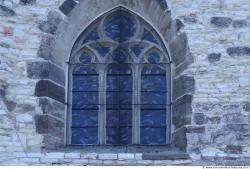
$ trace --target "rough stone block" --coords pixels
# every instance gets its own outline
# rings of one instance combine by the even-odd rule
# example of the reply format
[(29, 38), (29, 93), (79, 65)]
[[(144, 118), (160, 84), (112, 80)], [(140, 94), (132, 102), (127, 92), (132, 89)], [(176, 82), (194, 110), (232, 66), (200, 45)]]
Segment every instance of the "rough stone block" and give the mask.
[(182, 97), (181, 98), (174, 102), (173, 107), (173, 111), (172, 116), (173, 120), (172, 120), (175, 127), (177, 130), (177, 128), (181, 128), (182, 126), (191, 124), (192, 107), (191, 102), (192, 104), (192, 95), (186, 95)]
[(144, 154), (143, 155), (143, 160), (176, 160), (185, 159), (189, 159), (189, 158), (188, 154), (184, 153), (146, 153)]
[(8, 7), (1, 5), (0, 6), (0, 16), (5, 16), (9, 17), (10, 16), (15, 16), (16, 14), (14, 10)]
[(102, 163), (102, 160), (90, 160), (92, 159), (88, 160), (88, 164), (93, 165), (102, 165), (103, 161)]
[(48, 97), (56, 100), (62, 103), (64, 103), (65, 99), (65, 89), (62, 87), (48, 80), (41, 80), (37, 82), (35, 90), (35, 96), (40, 97)]
[(227, 51), (228, 55), (233, 57), (236, 56), (250, 56), (250, 47), (246, 47), (242, 46), (243, 47), (231, 47), (227, 49)]
[(205, 133), (205, 127), (203, 126), (189, 126), (185, 127), (187, 128), (187, 133)]
[(187, 54), (189, 50), (188, 45), (188, 41), (186, 33), (180, 33), (180, 34), (174, 37), (169, 44), (169, 47), (172, 58), (175, 65), (176, 66), (177, 66), (183, 62), (185, 61), (186, 57)]
[(63, 4), (58, 8), (66, 15), (68, 15), (77, 4), (78, 2), (74, 0), (67, 0), (63, 2)]
[(187, 23), (193, 23), (191, 24), (196, 23), (197, 23), (197, 16), (193, 15), (189, 15), (191, 16), (185, 16), (184, 18), (184, 22)]
[(62, 20), (62, 16), (56, 11), (51, 11), (48, 13), (48, 17), (47, 21), (41, 22), (41, 24), (39, 26), (40, 29), (44, 32), (48, 33), (55, 34), (56, 30), (57, 30), (58, 26)]
[(242, 28), (247, 26), (247, 21), (245, 20), (234, 20), (232, 24), (234, 28)]
[(227, 145), (225, 149), (226, 154), (227, 153), (238, 154), (242, 154), (242, 146), (231, 145)]
[(48, 79), (53, 81), (59, 84), (64, 86), (65, 84), (65, 74), (63, 70), (64, 69), (62, 69), (54, 64), (53, 64), (49, 62), (31, 62), (27, 64), (27, 75), (29, 78), (36, 79)]
[(39, 98), (39, 105), (41, 108), (43, 112), (43, 114), (47, 114), (57, 117), (61, 119), (65, 119), (65, 106), (67, 105), (60, 103), (62, 102), (59, 102), (49, 98)]
[(211, 20), (211, 24), (219, 28), (225, 28), (230, 26), (232, 22), (232, 18), (226, 17), (212, 17)]
[(22, 123), (32, 123), (33, 122), (33, 118), (32, 115), (31, 115), (27, 113), (23, 113), (25, 114), (20, 114), (16, 116), (16, 121)]
[(118, 155), (118, 159), (121, 160), (128, 160), (135, 159), (135, 158), (134, 154), (130, 153), (119, 153)]
[(138, 159), (137, 164), (142, 165), (149, 165), (153, 164), (153, 160), (139, 160)]
[(219, 53), (212, 53), (208, 55), (208, 60), (210, 63), (214, 63), (220, 61), (221, 57), (221, 54)]
[(46, 158), (47, 158), (57, 159), (55, 158), (60, 159), (64, 158), (65, 153), (61, 152), (54, 152), (52, 153), (46, 153)]
[(195, 87), (195, 82), (193, 77), (189, 77), (189, 76), (184, 75), (174, 80), (173, 85), (173, 91), (174, 99), (175, 99), (186, 94), (190, 94), (194, 93)]
[(51, 36), (42, 36), (42, 39), (41, 44), (38, 51), (38, 57), (44, 58), (45, 60), (49, 60), (53, 62), (51, 48), (53, 46), (54, 38)]
[(65, 153), (65, 158), (71, 158), (76, 159), (80, 158), (80, 153)]
[(186, 127), (183, 127), (179, 129), (172, 134), (172, 145), (173, 145), (183, 151), (186, 152), (187, 146), (187, 139), (186, 135), (187, 131)]
[(35, 118), (36, 129), (37, 133), (42, 134), (49, 134), (55, 137), (64, 138), (64, 121), (59, 120), (48, 115), (36, 115)]
[(196, 113), (193, 115), (194, 123), (198, 125), (206, 124), (208, 121), (207, 117), (202, 113)]
[(33, 4), (37, 1), (35, 0), (20, 0), (21, 4), (28, 5)]
[(250, 102), (246, 102), (248, 103), (245, 103), (243, 107), (246, 112), (250, 112)]
[(82, 159), (88, 159), (93, 160), (97, 159), (98, 154), (96, 153), (82, 153), (81, 156)]
[(118, 158), (117, 155), (118, 154), (114, 154), (108, 153), (106, 154), (99, 154), (98, 157), (100, 160), (114, 160)]

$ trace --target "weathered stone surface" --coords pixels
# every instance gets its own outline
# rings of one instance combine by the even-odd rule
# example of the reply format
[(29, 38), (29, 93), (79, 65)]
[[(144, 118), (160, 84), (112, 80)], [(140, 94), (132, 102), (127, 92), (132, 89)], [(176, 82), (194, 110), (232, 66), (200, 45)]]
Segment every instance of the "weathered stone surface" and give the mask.
[(231, 145), (227, 145), (225, 149), (226, 154), (227, 153), (240, 154), (242, 153), (242, 146)]
[(244, 107), (243, 107), (246, 112), (250, 112), (250, 102), (246, 102), (248, 103), (245, 103)]
[(37, 82), (35, 92), (35, 96), (40, 97), (45, 97), (43, 96), (47, 97), (46, 96), (50, 98), (54, 99), (60, 102), (64, 103), (65, 99), (65, 89), (63, 87), (59, 86), (54, 83), (50, 82), (52, 81), (45, 80), (41, 80)]
[(80, 158), (80, 153), (65, 153), (65, 158), (69, 158), (78, 159)]
[(175, 127), (176, 128), (180, 128), (185, 125), (191, 124), (191, 120), (192, 108), (191, 104), (192, 102), (192, 96), (190, 95), (185, 95), (179, 99), (178, 100), (174, 102), (173, 107), (173, 114), (172, 112), (173, 123)]
[(143, 155), (143, 160), (176, 160), (185, 159), (189, 159), (189, 158), (188, 154), (184, 153), (146, 153), (144, 154)]
[(186, 135), (187, 131), (186, 127), (183, 127), (179, 129), (172, 134), (172, 145), (173, 145), (183, 151), (186, 151), (187, 147), (187, 139)]
[(33, 118), (30, 114), (26, 113), (24, 114), (20, 114), (16, 116), (16, 120), (17, 122), (26, 123), (32, 123), (33, 119)]
[(236, 132), (246, 133), (250, 131), (250, 124), (228, 124), (224, 126), (224, 129), (225, 131)]
[(205, 127), (203, 126), (188, 126), (186, 127), (187, 129), (187, 133), (204, 133), (205, 131)]
[(98, 157), (100, 160), (114, 160), (118, 158), (117, 154), (114, 154), (109, 153), (105, 154), (99, 154)]
[(77, 1), (73, 0), (65, 0), (61, 6), (58, 8), (66, 15), (68, 15), (77, 4)]
[(36, 79), (48, 79), (53, 81), (62, 85), (65, 85), (65, 74), (63, 70), (64, 69), (62, 69), (54, 64), (53, 64), (49, 62), (31, 62), (27, 64), (27, 75), (29, 78)]
[(225, 28), (230, 26), (232, 22), (232, 18), (226, 17), (212, 17), (211, 20), (211, 24), (217, 27), (221, 28)]
[(32, 4), (33, 4), (37, 1), (35, 0), (20, 0), (21, 3), (25, 5)]
[(185, 33), (181, 33), (173, 39), (170, 43), (169, 45), (170, 51), (174, 64), (177, 66), (183, 62), (185, 61), (186, 57), (187, 54), (189, 49), (188, 48), (187, 41), (188, 43), (187, 35)]
[(196, 23), (197, 23), (197, 16), (193, 15), (189, 15), (191, 16), (185, 16), (184, 18), (184, 22), (187, 23), (193, 23), (191, 24)]
[(46, 153), (46, 158), (52, 158), (57, 159), (64, 158), (65, 153), (61, 152), (55, 152), (51, 153)]
[(12, 9), (8, 7), (1, 5), (0, 6), (0, 16), (14, 16), (15, 15), (15, 11)]
[(163, 7), (165, 9), (169, 8), (168, 7), (166, 0), (156, 0), (160, 3), (161, 7)]
[(44, 32), (48, 33), (55, 34), (56, 30), (57, 30), (58, 26), (62, 20), (62, 16), (60, 15), (61, 14), (55, 11), (51, 11), (48, 13), (48, 17), (47, 21), (40, 22), (42, 23), (39, 26), (40, 29)]
[(35, 119), (36, 129), (37, 133), (42, 134), (49, 134), (55, 137), (58, 137), (63, 139), (64, 134), (64, 122), (48, 115), (37, 115), (36, 117), (35, 115)]
[(184, 24), (180, 21), (182, 20), (176, 19), (175, 23), (177, 31), (179, 31), (184, 28)]
[(192, 94), (194, 92), (195, 86), (195, 82), (193, 77), (189, 77), (189, 76), (184, 75), (182, 76), (181, 76), (174, 80), (173, 89), (173, 93), (174, 99), (178, 99), (177, 98), (186, 94)]
[(214, 63), (220, 61), (221, 57), (221, 54), (219, 53), (212, 53), (208, 55), (208, 59), (210, 63)]
[(65, 107), (66, 105), (52, 99), (46, 98), (39, 98), (39, 105), (41, 108), (43, 112), (43, 114), (49, 114), (62, 119), (65, 119)]
[(88, 159), (93, 160), (97, 159), (98, 154), (96, 153), (81, 153), (81, 158), (84, 159)]
[(5, 98), (4, 102), (9, 112), (11, 112), (16, 108), (17, 104), (16, 102), (10, 100), (6, 100)]
[(52, 62), (52, 54), (51, 49), (53, 42), (54, 38), (53, 40), (53, 37), (49, 36), (42, 36), (42, 39), (41, 44), (39, 48), (37, 56), (45, 59), (46, 60), (51, 60)]
[(118, 155), (118, 159), (121, 160), (130, 160), (135, 158), (134, 154), (130, 153), (119, 153)]
[(227, 52), (229, 56), (250, 56), (250, 47), (231, 47), (227, 49)]
[(234, 20), (232, 24), (234, 28), (240, 28), (248, 26), (247, 25), (247, 21), (245, 20)]
[(206, 124), (208, 120), (206, 116), (202, 113), (196, 113), (192, 116), (194, 116), (194, 123), (198, 125)]

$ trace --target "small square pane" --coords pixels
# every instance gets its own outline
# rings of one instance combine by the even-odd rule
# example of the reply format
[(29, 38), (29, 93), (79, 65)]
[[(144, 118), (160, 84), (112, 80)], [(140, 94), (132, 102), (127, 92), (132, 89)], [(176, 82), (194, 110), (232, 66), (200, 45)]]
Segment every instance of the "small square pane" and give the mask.
[(107, 104), (112, 105), (112, 104), (123, 105), (127, 105), (132, 104), (132, 92), (106, 92), (106, 94)]
[(107, 117), (106, 122), (107, 120), (107, 126), (115, 126), (113, 127), (118, 126), (131, 126), (132, 124), (132, 110), (125, 110), (117, 109), (115, 110), (107, 110)]
[(107, 135), (106, 138), (106, 144), (115, 145), (124, 145), (131, 144), (132, 142), (132, 128), (130, 127), (122, 127), (118, 128), (114, 127), (107, 127), (106, 130)]
[(72, 128), (72, 133), (71, 142), (72, 144), (81, 145), (89, 145), (98, 144), (98, 128), (96, 127), (92, 127), (94, 128)]
[(149, 127), (153, 127), (166, 126), (166, 111), (164, 110), (142, 110), (141, 113), (141, 126)]
[(166, 91), (167, 87), (166, 78), (165, 76), (143, 76), (141, 80), (141, 91)]
[(141, 144), (152, 145), (159, 145), (166, 144), (166, 128), (157, 128), (147, 127), (149, 128), (145, 127), (146, 128), (142, 127), (141, 127), (141, 135), (140, 133)]
[(83, 105), (93, 105), (98, 104), (98, 92), (73, 92), (72, 101), (73, 105), (71, 106), (74, 108), (81, 108), (85, 106)]
[(72, 110), (72, 127), (97, 127), (98, 125), (98, 110)]
[(73, 76), (73, 91), (98, 91), (98, 76)]
[(166, 93), (164, 92), (141, 92), (141, 104), (166, 104)]

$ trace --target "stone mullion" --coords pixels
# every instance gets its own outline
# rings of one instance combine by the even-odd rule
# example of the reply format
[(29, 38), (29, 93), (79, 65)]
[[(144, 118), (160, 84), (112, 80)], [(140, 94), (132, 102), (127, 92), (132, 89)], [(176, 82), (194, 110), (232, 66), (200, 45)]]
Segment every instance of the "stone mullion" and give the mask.
[(140, 101), (139, 93), (140, 79), (139, 65), (137, 64), (135, 64), (134, 69), (133, 75), (134, 73), (133, 88), (134, 88), (133, 91), (134, 91), (133, 94), (134, 99), (133, 100), (133, 144), (139, 144), (140, 142), (140, 124), (140, 109), (139, 105)]
[(106, 81), (105, 66), (107, 65), (100, 64), (99, 71), (99, 107), (98, 126), (99, 127), (98, 129), (99, 143), (101, 144), (105, 144), (106, 132), (105, 128), (106, 124), (106, 98), (105, 100), (106, 93), (103, 91), (105, 91)]

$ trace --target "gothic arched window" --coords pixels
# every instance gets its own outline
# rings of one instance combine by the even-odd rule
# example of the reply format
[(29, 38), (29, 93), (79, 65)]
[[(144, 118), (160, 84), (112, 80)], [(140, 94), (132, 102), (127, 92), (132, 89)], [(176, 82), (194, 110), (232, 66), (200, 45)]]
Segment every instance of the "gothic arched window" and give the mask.
[(68, 111), (69, 122), (68, 127), (68, 143), (75, 145), (95, 145), (99, 144), (108, 145), (128, 145), (132, 144), (151, 145), (164, 145), (169, 144), (170, 118), (170, 99), (171, 91), (170, 87), (171, 73), (168, 54), (164, 45), (159, 36), (153, 28), (142, 19), (136, 15), (123, 8), (119, 8), (106, 14), (98, 19), (87, 28), (80, 36), (73, 47), (69, 65), (69, 83), (68, 100), (69, 104)]

